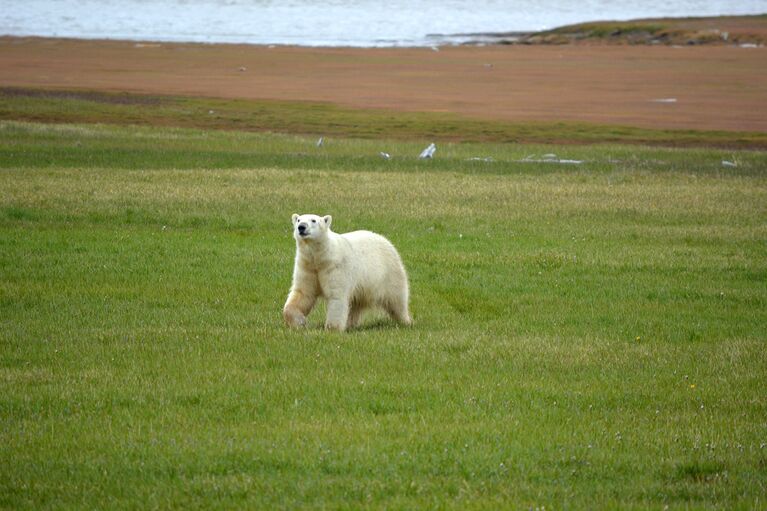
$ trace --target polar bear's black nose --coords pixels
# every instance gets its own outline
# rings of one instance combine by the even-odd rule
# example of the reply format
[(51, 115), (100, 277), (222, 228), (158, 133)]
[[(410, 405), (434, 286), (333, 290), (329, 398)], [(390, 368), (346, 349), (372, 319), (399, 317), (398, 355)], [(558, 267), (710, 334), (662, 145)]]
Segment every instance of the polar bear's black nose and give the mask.
[(302, 223), (298, 225), (298, 231), (301, 235), (302, 234), (306, 231), (307, 227), (307, 225)]

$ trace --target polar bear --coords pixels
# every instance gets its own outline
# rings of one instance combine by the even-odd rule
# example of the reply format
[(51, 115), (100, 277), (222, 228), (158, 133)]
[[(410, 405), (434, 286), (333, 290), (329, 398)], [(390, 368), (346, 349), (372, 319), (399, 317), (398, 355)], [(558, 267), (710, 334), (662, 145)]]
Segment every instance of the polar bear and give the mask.
[(320, 296), (327, 300), (327, 313), (325, 328), (342, 331), (358, 326), (363, 310), (375, 306), (383, 308), (394, 320), (406, 325), (412, 324), (408, 310), (409, 292), (408, 278), (399, 254), (391, 243), (383, 236), (367, 231), (355, 231), (339, 235), (331, 230), (332, 217), (309, 214), (292, 214), (293, 234), (297, 245), (292, 285), (283, 310), (284, 319), (288, 325), (298, 327), (306, 325), (306, 318)]

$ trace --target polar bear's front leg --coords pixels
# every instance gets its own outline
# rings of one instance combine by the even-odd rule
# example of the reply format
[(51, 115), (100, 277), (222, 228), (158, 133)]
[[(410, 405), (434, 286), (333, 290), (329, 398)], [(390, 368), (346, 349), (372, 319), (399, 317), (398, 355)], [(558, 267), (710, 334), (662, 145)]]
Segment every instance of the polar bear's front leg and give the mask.
[(291, 290), (283, 309), (283, 316), (287, 324), (292, 327), (302, 327), (306, 325), (306, 317), (312, 309), (316, 301), (316, 297), (308, 294), (299, 290)]
[(349, 315), (349, 299), (344, 296), (339, 298), (328, 298), (327, 313), (325, 328), (335, 330), (344, 331), (347, 326)]

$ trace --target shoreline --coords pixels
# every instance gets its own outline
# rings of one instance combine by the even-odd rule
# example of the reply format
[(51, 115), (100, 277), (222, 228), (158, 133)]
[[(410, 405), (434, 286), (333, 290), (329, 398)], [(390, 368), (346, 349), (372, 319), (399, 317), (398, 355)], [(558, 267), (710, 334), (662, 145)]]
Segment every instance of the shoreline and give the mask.
[(744, 45), (767, 46), (767, 13), (750, 15), (727, 15), (708, 17), (648, 18), (622, 20), (592, 21), (556, 27), (544, 30), (459, 32), (455, 33), (430, 33), (423, 36), (424, 44), (410, 44), (336, 45), (279, 43), (253, 43), (241, 41), (203, 41), (176, 39), (128, 38), (115, 38), (26, 34), (0, 34), (0, 39), (44, 39), (119, 42), (131, 42), (141, 44), (182, 44), (227, 45), (262, 47), (330, 48), (349, 49), (410, 49), (463, 46), (506, 45), (707, 45), (740, 46)]

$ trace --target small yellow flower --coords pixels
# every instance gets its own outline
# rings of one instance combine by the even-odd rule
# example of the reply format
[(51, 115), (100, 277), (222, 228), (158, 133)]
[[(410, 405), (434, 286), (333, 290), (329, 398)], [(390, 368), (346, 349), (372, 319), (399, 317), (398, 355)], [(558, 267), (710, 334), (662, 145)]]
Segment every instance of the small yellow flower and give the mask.
[(690, 387), (691, 389), (695, 389), (696, 385), (695, 384), (691, 384)]
[(635, 340), (638, 342), (642, 339), (641, 338), (640, 336), (637, 336)]

